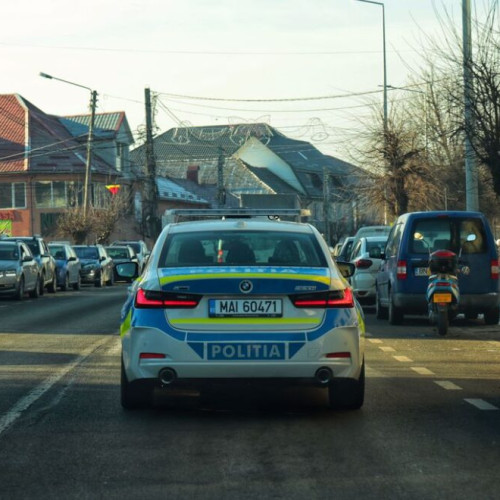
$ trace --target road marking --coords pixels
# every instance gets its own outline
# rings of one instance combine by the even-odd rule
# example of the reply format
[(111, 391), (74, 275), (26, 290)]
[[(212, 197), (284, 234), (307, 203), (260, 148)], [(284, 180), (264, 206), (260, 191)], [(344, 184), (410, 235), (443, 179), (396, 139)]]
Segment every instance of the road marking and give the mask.
[(398, 361), (403, 362), (412, 362), (414, 361), (406, 356), (394, 356), (392, 357)]
[(412, 370), (419, 374), (424, 375), (435, 375), (432, 371), (424, 367), (411, 367)]
[(464, 399), (466, 402), (476, 407), (481, 410), (499, 410), (499, 408), (498, 408), (484, 400), (480, 399)]
[(379, 344), (384, 342), (380, 339), (369, 339), (368, 338), (369, 342), (376, 344)]
[(22, 398), (12, 407), (7, 412), (0, 420), (0, 435), (21, 416), (23, 412), (27, 409), (64, 376), (78, 365), (82, 363), (85, 359), (99, 347), (110, 340), (108, 336), (103, 339), (100, 339), (83, 351), (81, 355), (72, 362), (62, 368), (42, 382), (26, 395)]
[(436, 384), (443, 388), (447, 390), (461, 390), (463, 389), (459, 386), (450, 381), (434, 381)]
[(395, 349), (389, 346), (382, 346), (380, 347), (379, 348), (379, 349), (385, 352), (395, 352)]

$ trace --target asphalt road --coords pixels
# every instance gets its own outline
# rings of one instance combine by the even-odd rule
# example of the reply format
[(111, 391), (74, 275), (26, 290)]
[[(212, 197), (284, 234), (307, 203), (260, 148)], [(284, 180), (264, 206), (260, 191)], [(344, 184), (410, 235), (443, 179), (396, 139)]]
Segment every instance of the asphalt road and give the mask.
[(170, 399), (159, 396), (153, 409), (125, 412), (119, 404), (119, 310), (125, 296), (126, 284), (98, 289), (85, 286), (81, 292), (63, 292), (21, 302), (0, 300), (0, 499), (68, 498), (271, 499), (361, 498), (428, 499), (495, 499), (499, 497), (500, 427), (500, 326), (486, 328), (480, 321), (455, 323), (447, 337), (441, 339), (423, 318), (414, 318), (397, 327), (375, 320), (373, 313), (367, 313), (367, 374), (365, 406), (358, 412), (333, 412), (326, 407), (326, 395), (321, 389), (217, 390), (206, 399), (190, 392)]

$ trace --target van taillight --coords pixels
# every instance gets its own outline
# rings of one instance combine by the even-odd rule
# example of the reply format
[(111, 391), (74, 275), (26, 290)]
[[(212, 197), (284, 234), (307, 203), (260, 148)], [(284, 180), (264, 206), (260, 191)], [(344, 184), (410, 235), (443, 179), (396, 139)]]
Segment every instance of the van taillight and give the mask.
[(201, 299), (201, 296), (192, 294), (187, 294), (173, 293), (154, 290), (146, 290), (139, 288), (135, 298), (135, 308), (193, 308), (197, 306)]
[(347, 288), (342, 290), (295, 295), (289, 297), (295, 307), (300, 308), (350, 308), (354, 307), (354, 303), (351, 288)]
[(401, 280), (407, 278), (407, 264), (405, 260), (401, 260), (397, 262), (397, 273), (396, 277)]
[(499, 279), (499, 261), (494, 259), (491, 262), (491, 278), (494, 279)]

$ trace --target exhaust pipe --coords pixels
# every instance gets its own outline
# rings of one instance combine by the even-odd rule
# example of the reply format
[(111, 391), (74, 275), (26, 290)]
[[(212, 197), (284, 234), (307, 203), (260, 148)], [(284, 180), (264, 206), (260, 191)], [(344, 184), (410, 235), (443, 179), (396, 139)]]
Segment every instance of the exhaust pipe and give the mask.
[(159, 373), (159, 377), (160, 381), (163, 386), (169, 385), (173, 383), (177, 377), (176, 371), (171, 368), (163, 368)]
[(332, 370), (331, 372), (330, 368), (324, 367), (320, 367), (316, 372), (315, 377), (317, 381), (320, 385), (326, 385), (330, 382), (333, 377)]

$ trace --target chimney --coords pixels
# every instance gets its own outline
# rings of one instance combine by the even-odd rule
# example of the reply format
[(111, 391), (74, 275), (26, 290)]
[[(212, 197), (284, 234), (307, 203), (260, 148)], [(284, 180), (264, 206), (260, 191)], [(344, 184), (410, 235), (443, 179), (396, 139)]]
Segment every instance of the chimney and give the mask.
[(199, 165), (189, 165), (187, 169), (187, 177), (186, 175), (187, 180), (194, 181), (197, 185), (198, 183), (198, 179)]

